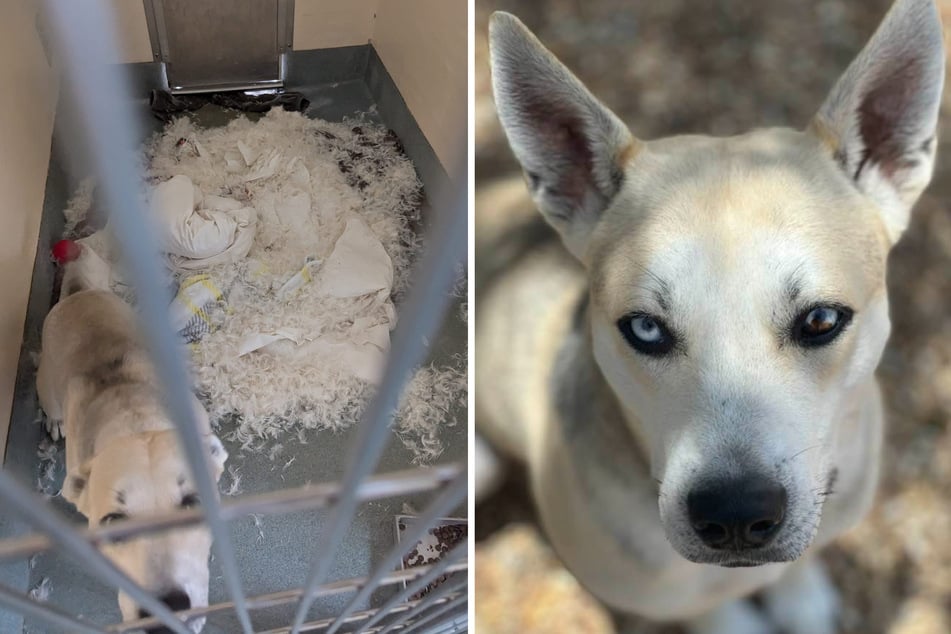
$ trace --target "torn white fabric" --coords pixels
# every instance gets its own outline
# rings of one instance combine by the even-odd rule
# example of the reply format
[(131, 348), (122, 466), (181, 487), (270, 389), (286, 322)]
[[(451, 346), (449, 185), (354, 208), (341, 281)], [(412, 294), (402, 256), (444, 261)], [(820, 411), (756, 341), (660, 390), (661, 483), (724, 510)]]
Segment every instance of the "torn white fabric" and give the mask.
[(383, 290), (389, 292), (393, 282), (393, 271), (391, 259), (365, 222), (357, 214), (349, 214), (346, 219), (346, 225), (342, 234), (336, 241), (332, 252), (322, 265), (320, 276), (320, 289), (326, 294), (340, 298), (360, 297)]
[(240, 202), (216, 195), (205, 196), (187, 175), (178, 174), (154, 186), (150, 192), (149, 203), (151, 218), (158, 229), (162, 246), (167, 254), (177, 257), (174, 263), (177, 267), (185, 269), (203, 269), (220, 264), (232, 263), (244, 258), (252, 246), (255, 229), (256, 213), (253, 208), (244, 206)]

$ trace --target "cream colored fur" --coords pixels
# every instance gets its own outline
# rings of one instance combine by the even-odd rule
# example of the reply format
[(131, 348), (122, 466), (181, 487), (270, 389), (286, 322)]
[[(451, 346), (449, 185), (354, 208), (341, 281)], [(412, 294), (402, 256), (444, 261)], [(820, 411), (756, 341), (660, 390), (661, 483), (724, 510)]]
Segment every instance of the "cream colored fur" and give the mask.
[[(55, 439), (61, 434), (66, 438), (66, 479), (62, 493), (89, 521), (91, 528), (112, 512), (134, 517), (163, 513), (178, 508), (186, 496), (195, 492), (189, 467), (178, 444), (177, 432), (162, 407), (157, 377), (137, 329), (136, 319), (131, 307), (109, 291), (84, 290), (63, 299), (52, 308), (44, 323), (37, 383), (40, 402), (50, 421), (49, 430)], [(187, 593), (193, 607), (208, 605), (208, 559), (212, 536), (203, 528), (192, 528), (106, 545), (103, 550), (125, 573), (158, 597), (175, 590)], [(220, 476), (227, 455), (218, 438), (211, 433), (206, 412), (192, 396), (213, 464), (215, 480)], [(139, 618), (137, 605), (122, 592), (118, 599), (124, 620)], [(196, 632), (202, 628), (203, 619), (191, 623)]]

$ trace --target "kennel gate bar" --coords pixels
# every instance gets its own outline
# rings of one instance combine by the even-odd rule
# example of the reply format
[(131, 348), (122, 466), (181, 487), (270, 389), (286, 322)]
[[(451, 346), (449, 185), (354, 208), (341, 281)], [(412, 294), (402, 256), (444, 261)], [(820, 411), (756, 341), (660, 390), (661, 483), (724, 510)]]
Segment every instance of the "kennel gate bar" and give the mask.
[[(418, 631), (427, 624), (447, 626), (440, 631), (466, 631), (467, 581), (445, 584), (416, 601), (409, 598), (444, 573), (467, 571), (466, 540), (434, 565), (393, 572), (393, 566), (439, 516), (466, 499), (466, 472), (464, 464), (371, 475), (390, 437), (389, 426), (403, 387), (414, 368), (425, 359), (425, 341), (434, 335), (446, 313), (457, 264), (466, 250), (465, 152), (454, 165), (456, 189), (436, 194), (435, 217), (412, 289), (403, 307), (382, 381), (359, 424), (342, 482), (251, 495), (232, 502), (220, 502), (202, 441), (187, 398), (189, 390), (175, 335), (166, 320), (156, 241), (148, 231), (143, 231), (134, 168), (125, 158), (133, 146), (134, 123), (127, 104), (115, 99), (105, 107), (95, 96), (123, 94), (122, 80), (106, 62), (114, 45), (114, 30), (102, 2), (45, 2), (64, 71), (64, 91), (82, 129), (81, 143), (99, 180), (128, 274), (139, 298), (141, 323), (166, 396), (166, 407), (175, 424), (202, 503), (201, 509), (187, 509), (83, 531), (77, 530), (50, 510), (38, 496), (0, 470), (0, 500), (41, 534), (0, 541), (0, 563), (57, 548), (81, 562), (91, 573), (125, 593), (153, 616), (101, 628), (12, 589), (0, 586), (0, 605), (71, 632), (122, 632), (160, 624), (182, 634), (190, 632), (185, 623), (188, 619), (233, 610), (246, 634), (253, 632), (249, 611), (294, 602), (297, 606), (293, 624), (270, 632), (337, 631), (342, 625), (367, 620), (356, 632)], [(96, 548), (108, 540), (168, 530), (204, 521), (211, 532), (231, 601), (174, 613), (119, 569)], [(253, 513), (265, 515), (327, 507), (330, 521), (315, 540), (314, 557), (304, 586), (253, 598), (245, 595), (227, 525), (230, 520)], [(439, 492), (401, 543), (397, 543), (367, 577), (327, 582), (330, 566), (361, 501), (425, 491)], [(317, 597), (344, 592), (357, 592), (344, 610), (335, 617), (306, 622), (308, 609)], [(404, 582), (409, 585), (379, 608), (353, 612), (359, 602), (378, 587)], [(392, 614), (395, 618), (383, 626), (380, 622)]]

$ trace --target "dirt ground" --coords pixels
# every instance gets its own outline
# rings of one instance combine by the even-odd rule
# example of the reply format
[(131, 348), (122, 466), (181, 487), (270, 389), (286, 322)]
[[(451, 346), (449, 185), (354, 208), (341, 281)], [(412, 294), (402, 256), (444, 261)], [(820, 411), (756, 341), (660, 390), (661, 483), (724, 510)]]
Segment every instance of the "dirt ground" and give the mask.
[[(497, 122), (492, 103), (487, 62), (486, 24), (492, 9), (514, 12), (643, 139), (686, 132), (726, 135), (766, 125), (805, 126), (832, 84), (870, 35), (890, 4), (889, 0), (667, 0), (663, 2), (626, 0), (476, 0), (476, 189), (517, 170)], [(879, 501), (868, 519), (823, 553), (844, 598), (843, 634), (945, 634), (951, 631), (951, 302), (951, 117), (951, 90), (946, 90), (936, 173), (931, 186), (916, 208), (912, 225), (891, 255), (889, 275), (893, 335), (878, 372), (888, 407), (887, 446)], [(614, 631), (610, 619), (558, 563), (533, 524), (532, 509), (521, 479), (516, 474), (496, 496), (477, 507), (476, 616), (479, 633)], [(939, 0), (948, 36), (951, 24), (951, 0)], [(679, 631), (645, 624), (644, 634)]]

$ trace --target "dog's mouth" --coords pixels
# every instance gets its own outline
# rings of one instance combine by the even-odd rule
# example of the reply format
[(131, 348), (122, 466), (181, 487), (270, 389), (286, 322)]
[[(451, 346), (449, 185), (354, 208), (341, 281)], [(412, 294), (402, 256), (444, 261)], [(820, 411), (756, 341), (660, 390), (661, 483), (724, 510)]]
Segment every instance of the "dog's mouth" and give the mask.
[(759, 562), (748, 560), (736, 560), (734, 561), (730, 561), (719, 563), (718, 565), (728, 568), (737, 568), (756, 567), (762, 565), (768, 562)]
[(756, 567), (769, 564), (789, 562), (798, 558), (798, 553), (785, 553), (781, 548), (769, 548), (760, 550), (734, 551), (716, 551), (706, 550), (688, 553), (681, 553), (685, 558), (694, 563), (713, 565), (728, 568), (737, 568)]

